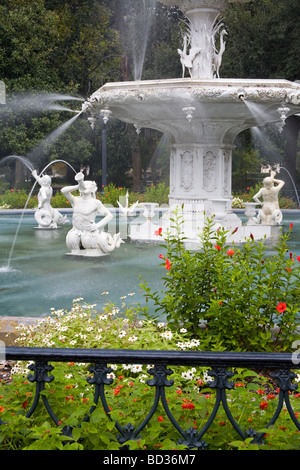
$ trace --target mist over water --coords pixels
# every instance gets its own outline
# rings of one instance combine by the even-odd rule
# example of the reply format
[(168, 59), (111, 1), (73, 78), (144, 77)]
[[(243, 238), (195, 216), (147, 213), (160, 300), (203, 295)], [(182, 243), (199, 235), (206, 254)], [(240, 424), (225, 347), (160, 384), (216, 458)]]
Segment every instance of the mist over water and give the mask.
[(272, 121), (274, 117), (272, 112), (271, 114), (271, 112), (267, 110), (265, 106), (259, 103), (255, 103), (247, 100), (245, 99), (243, 102), (248, 108), (252, 115), (256, 120), (257, 124), (257, 126), (266, 124), (268, 122)]
[(9, 162), (13, 160), (18, 160), (22, 162), (31, 172), (34, 170), (34, 167), (31, 161), (27, 158), (23, 156), (11, 155), (4, 157), (0, 162), (0, 166), (4, 165)]
[(8, 109), (18, 114), (31, 113), (59, 110), (57, 111), (65, 111), (74, 112), (73, 110), (55, 102), (60, 101), (84, 101), (83, 99), (67, 95), (56, 93), (22, 93), (16, 96), (7, 96), (6, 104), (1, 111), (4, 112)]
[(54, 142), (58, 140), (58, 139), (73, 123), (82, 113), (82, 111), (80, 111), (67, 121), (65, 122), (60, 126), (52, 132), (41, 142), (33, 149), (27, 154), (29, 160), (34, 161), (38, 161), (39, 157), (44, 151), (45, 148), (54, 144)]

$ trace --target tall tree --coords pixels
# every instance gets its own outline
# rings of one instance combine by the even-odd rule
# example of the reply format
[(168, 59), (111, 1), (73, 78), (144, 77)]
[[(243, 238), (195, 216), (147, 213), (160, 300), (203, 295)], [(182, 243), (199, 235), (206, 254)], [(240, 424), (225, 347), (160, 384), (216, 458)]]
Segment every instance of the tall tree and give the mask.
[[(86, 97), (106, 81), (120, 78), (121, 64), (118, 33), (111, 25), (112, 11), (107, 0), (62, 1), (52, 0), (4, 0), (0, 7), (0, 78), (6, 83), (7, 97), (7, 105), (0, 109), (0, 158), (9, 154), (25, 155), (69, 117), (66, 113), (44, 111), (40, 97), (36, 92), (48, 92)], [(85, 138), (82, 132), (78, 132), (78, 125), (87, 126), (79, 119), (76, 127), (68, 129), (72, 136), (68, 141), (70, 145), (69, 151), (73, 156), (78, 155), (78, 166), (83, 160), (92, 159), (97, 150), (87, 131)], [(41, 165), (51, 158), (65, 155), (64, 145), (60, 142), (57, 147), (46, 147), (39, 157)], [(77, 101), (73, 108), (80, 109)], [(80, 157), (78, 151), (81, 147)]]

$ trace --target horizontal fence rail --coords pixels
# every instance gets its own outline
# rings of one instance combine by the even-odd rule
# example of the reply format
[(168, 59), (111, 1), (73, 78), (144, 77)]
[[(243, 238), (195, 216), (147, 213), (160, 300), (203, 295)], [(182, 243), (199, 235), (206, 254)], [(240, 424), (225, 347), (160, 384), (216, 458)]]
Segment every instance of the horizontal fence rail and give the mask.
[[(300, 425), (292, 406), (289, 395), (298, 388), (292, 381), (297, 376), (293, 370), (300, 369), (299, 363), (291, 353), (258, 353), (194, 351), (125, 350), (107, 349), (85, 349), (18, 347), (7, 347), (5, 353), (6, 360), (13, 361), (32, 361), (29, 368), (32, 372), (28, 377), (29, 382), (36, 383), (35, 395), (31, 407), (26, 416), (31, 418), (41, 400), (55, 424), (59, 424), (59, 417), (55, 416), (47, 397), (42, 393), (46, 384), (55, 380), (55, 368), (52, 364), (57, 362), (64, 363), (72, 362), (90, 364), (89, 371), (93, 374), (87, 377), (87, 382), (94, 387), (94, 403), (87, 413), (83, 421), (88, 421), (96, 406), (101, 404), (107, 415), (108, 419), (112, 421), (110, 407), (106, 400), (105, 390), (114, 384), (114, 379), (107, 377), (112, 370), (107, 364), (152, 364), (148, 372), (153, 377), (146, 380), (147, 385), (154, 388), (153, 401), (149, 410), (145, 410), (145, 415), (141, 422), (134, 426), (130, 423), (122, 427), (117, 421), (113, 422), (119, 434), (118, 442), (125, 445), (127, 441), (140, 439), (142, 431), (150, 421), (158, 407), (160, 400), (170, 421), (178, 432), (178, 444), (182, 444), (188, 449), (206, 449), (207, 445), (203, 437), (216, 417), (218, 411), (222, 406), (233, 428), (242, 440), (253, 438), (252, 442), (257, 444), (262, 443), (264, 434), (253, 429), (243, 430), (231, 412), (228, 402), (227, 390), (232, 390), (236, 385), (229, 380), (236, 374), (231, 370), (238, 368), (262, 370), (267, 369), (271, 371), (271, 375), (276, 383), (279, 391), (277, 408), (271, 420), (266, 424), (266, 428), (274, 425), (285, 403), (291, 420), (299, 431)], [(215, 404), (211, 413), (202, 429), (183, 429), (173, 415), (169, 407), (165, 392), (166, 387), (177, 387), (170, 377), (173, 372), (169, 366), (183, 366), (204, 367), (210, 368), (209, 375), (214, 379), (207, 383), (207, 387), (216, 390)], [(64, 435), (72, 438), (72, 429), (69, 425), (62, 430)], [(3, 423), (0, 419), (0, 431)]]

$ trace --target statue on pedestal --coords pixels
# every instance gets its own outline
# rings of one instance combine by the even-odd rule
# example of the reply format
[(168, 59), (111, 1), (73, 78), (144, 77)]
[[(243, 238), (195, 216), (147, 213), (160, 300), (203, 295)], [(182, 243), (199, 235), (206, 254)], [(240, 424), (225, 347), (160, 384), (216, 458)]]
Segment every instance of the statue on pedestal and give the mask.
[[(73, 217), (72, 219), (73, 227), (68, 233), (66, 239), (67, 247), (71, 250), (70, 254), (84, 256), (102, 256), (112, 252), (115, 248), (119, 248), (121, 243), (124, 243), (120, 237), (120, 233), (113, 235), (107, 232), (101, 231), (105, 226), (113, 217), (112, 213), (96, 198), (97, 184), (93, 181), (84, 181), (84, 176), (82, 172), (78, 172), (75, 177), (78, 184), (62, 188), (62, 192), (73, 207)], [(96, 215), (104, 216), (99, 222), (96, 222)], [(79, 196), (75, 196), (71, 193), (79, 189)]]

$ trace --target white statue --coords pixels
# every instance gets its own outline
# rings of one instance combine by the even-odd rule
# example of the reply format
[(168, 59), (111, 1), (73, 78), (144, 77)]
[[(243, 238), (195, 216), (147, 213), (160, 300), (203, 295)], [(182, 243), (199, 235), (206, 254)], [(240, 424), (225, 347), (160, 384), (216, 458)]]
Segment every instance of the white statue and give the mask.
[(228, 35), (225, 29), (223, 29), (220, 34), (220, 47), (218, 52), (216, 51), (215, 44), (215, 39), (213, 35), (213, 39), (214, 51), (212, 61), (214, 77), (220, 78), (220, 76), (219, 71), (221, 66), (223, 53), (224, 53), (226, 45), (226, 43), (224, 40), (224, 35)]
[(185, 72), (185, 68), (187, 68), (189, 72), (190, 76), (192, 73), (193, 63), (196, 56), (201, 52), (201, 48), (191, 48), (188, 55), (188, 52), (187, 54), (188, 36), (184, 34), (183, 42), (184, 40), (183, 49), (184, 50), (178, 49), (177, 49), (179, 56), (180, 54), (180, 59), (182, 66), (182, 78), (184, 78)]
[[(279, 206), (278, 197), (279, 192), (284, 185), (284, 181), (279, 180), (275, 179), (276, 172), (271, 169), (270, 174), (271, 175), (263, 179), (263, 186), (255, 196), (254, 194), (253, 200), (257, 203), (262, 205), (262, 208), (258, 211), (257, 222), (265, 225), (279, 225), (282, 220), (282, 213)], [(259, 199), (262, 197), (263, 198), (263, 202)]]
[(136, 208), (137, 207), (139, 202), (137, 201), (129, 207), (129, 195), (127, 191), (125, 198), (125, 206), (123, 206), (118, 200), (117, 202), (120, 209), (120, 215), (123, 216), (127, 217), (129, 216), (133, 216)]
[(64, 224), (68, 222), (67, 216), (63, 216), (57, 209), (52, 208), (51, 204), (51, 200), (53, 192), (51, 185), (51, 177), (48, 175), (38, 176), (37, 172), (35, 169), (32, 173), (32, 175), (40, 185), (40, 189), (38, 195), (38, 208), (35, 214), (35, 219), (38, 224), (38, 228), (49, 229), (56, 229), (58, 223)]
[[(112, 213), (96, 198), (97, 184), (93, 181), (84, 181), (84, 176), (82, 172), (76, 174), (75, 179), (79, 184), (62, 188), (62, 192), (72, 205), (73, 209), (73, 217), (72, 219), (73, 227), (68, 233), (66, 239), (67, 247), (71, 250), (71, 254), (86, 256), (102, 256), (112, 252), (115, 248), (119, 248), (121, 243), (124, 243), (120, 237), (120, 233), (113, 236), (107, 232), (101, 231), (105, 226), (113, 217)], [(96, 223), (96, 215), (104, 216), (101, 220)], [(72, 192), (79, 189), (79, 196), (74, 196)]]

